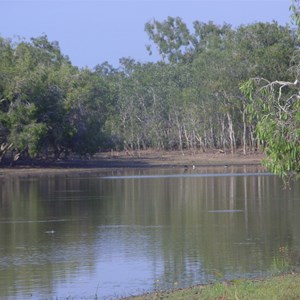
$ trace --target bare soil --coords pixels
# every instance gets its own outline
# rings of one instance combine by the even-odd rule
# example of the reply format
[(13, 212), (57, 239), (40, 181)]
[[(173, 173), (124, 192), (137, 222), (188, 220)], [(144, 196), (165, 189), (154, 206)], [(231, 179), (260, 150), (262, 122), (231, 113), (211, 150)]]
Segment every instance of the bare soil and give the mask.
[(255, 152), (244, 155), (241, 150), (233, 154), (215, 150), (210, 152), (192, 151), (163, 151), (145, 150), (147, 151), (123, 152), (111, 152), (99, 153), (92, 158), (88, 159), (82, 159), (74, 157), (67, 160), (45, 161), (17, 162), (14, 167), (10, 167), (6, 166), (0, 167), (0, 177), (7, 176), (29, 176), (49, 174), (78, 173), (87, 173), (104, 171), (108, 169), (133, 168), (156, 168), (187, 167), (221, 166), (256, 165), (260, 165), (264, 155), (261, 153)]

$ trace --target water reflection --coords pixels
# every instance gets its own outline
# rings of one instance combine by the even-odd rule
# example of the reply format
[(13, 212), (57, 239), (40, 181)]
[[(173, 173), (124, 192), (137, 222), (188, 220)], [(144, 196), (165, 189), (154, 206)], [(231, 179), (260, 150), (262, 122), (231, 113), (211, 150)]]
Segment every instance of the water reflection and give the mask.
[(197, 170), (197, 174), (232, 173), (225, 176), (196, 176), (196, 171), (185, 171), (185, 176), (178, 176), (183, 170), (168, 169), (164, 170), (148, 170), (112, 171), (107, 174), (86, 176), (42, 176), (38, 178), (7, 178), (1, 180), (0, 207), (0, 298), (8, 299), (81, 297), (92, 298), (97, 293), (99, 298), (109, 296), (124, 295), (157, 289), (187, 286), (198, 283), (206, 283), (217, 279), (255, 276), (269, 271), (275, 255), (282, 246), (295, 252), (300, 250), (299, 216), (300, 210), (300, 190), (298, 181), (289, 189), (284, 190), (280, 180), (252, 167), (220, 169), (212, 168)]

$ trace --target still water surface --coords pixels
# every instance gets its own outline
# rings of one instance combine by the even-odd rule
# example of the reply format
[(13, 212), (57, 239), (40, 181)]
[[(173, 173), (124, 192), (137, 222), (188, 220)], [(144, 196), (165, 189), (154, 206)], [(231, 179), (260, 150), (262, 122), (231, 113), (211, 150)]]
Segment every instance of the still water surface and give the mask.
[(105, 174), (44, 176), (24, 178), (0, 178), (0, 299), (92, 299), (97, 293), (98, 299), (130, 295), (154, 290), (188, 286), (217, 280), (261, 276), (273, 270), (274, 260), (280, 253), (280, 247), (284, 247), (291, 253), (300, 253), (300, 181), (294, 183), (290, 189), (283, 189), (281, 179), (252, 167), (219, 168), (214, 167), (192, 170), (175, 169), (111, 171)]

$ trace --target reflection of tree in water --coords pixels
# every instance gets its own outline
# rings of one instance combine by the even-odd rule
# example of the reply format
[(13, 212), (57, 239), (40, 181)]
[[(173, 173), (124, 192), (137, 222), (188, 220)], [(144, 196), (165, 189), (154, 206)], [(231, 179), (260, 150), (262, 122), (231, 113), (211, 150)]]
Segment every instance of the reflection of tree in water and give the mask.
[[(299, 184), (288, 190), (283, 190), (280, 181), (274, 176), (218, 177), (188, 177), (149, 179), (124, 179), (106, 180), (96, 177), (43, 176), (35, 179), (14, 178), (3, 180), (0, 196), (0, 270), (0, 288), (2, 298), (11, 293), (16, 282), (30, 291), (43, 286), (46, 294), (52, 294), (57, 283), (75, 278), (78, 270), (85, 268), (91, 272), (96, 272), (96, 261), (105, 254), (112, 260), (115, 253), (120, 252), (123, 260), (132, 261), (137, 260), (152, 263), (153, 288), (168, 288), (205, 282), (220, 278), (233, 276), (252, 275), (261, 270), (266, 272), (272, 264), (273, 259), (280, 246), (285, 246), (292, 250), (300, 244), (298, 212)], [(154, 170), (141, 170), (140, 175), (158, 172)], [(233, 168), (227, 168), (226, 172), (238, 172)], [(54, 230), (55, 234), (46, 234), (46, 230)], [(201, 170), (210, 173), (213, 169)]]
[(295, 218), (291, 218), (289, 207), (295, 205), (295, 190), (283, 190), (280, 182), (276, 177), (264, 176), (247, 176), (243, 177), (172, 178), (174, 179), (146, 181), (144, 179), (134, 180), (128, 179), (124, 193), (124, 204), (123, 223), (132, 223), (150, 226), (164, 226), (159, 235), (155, 237), (158, 241), (149, 241), (149, 245), (160, 245), (164, 264), (159, 282), (168, 281), (168, 287), (177, 282), (187, 285), (197, 282), (206, 282), (211, 279), (234, 276), (252, 276), (264, 271), (268, 271), (272, 261), (274, 251), (281, 243), (292, 247), (294, 238), (299, 234), (295, 231), (300, 222)]
[[(37, 179), (8, 178), (3, 181), (0, 197), (0, 223), (0, 252), (2, 259), (0, 259), (0, 269), (3, 270), (0, 282), (1, 297), (6, 297), (8, 293), (13, 294), (23, 287), (29, 294), (42, 286), (45, 293), (51, 295), (56, 282), (63, 281), (72, 276), (76, 276), (76, 270), (84, 265), (86, 269), (93, 270), (95, 258), (95, 241), (97, 237), (97, 227), (93, 226), (94, 220), (103, 217), (102, 200), (102, 194), (107, 194), (107, 187), (98, 184), (94, 184), (92, 180), (83, 180), (79, 178), (69, 178), (62, 176), (44, 176)], [(53, 230), (51, 234), (47, 233)]]

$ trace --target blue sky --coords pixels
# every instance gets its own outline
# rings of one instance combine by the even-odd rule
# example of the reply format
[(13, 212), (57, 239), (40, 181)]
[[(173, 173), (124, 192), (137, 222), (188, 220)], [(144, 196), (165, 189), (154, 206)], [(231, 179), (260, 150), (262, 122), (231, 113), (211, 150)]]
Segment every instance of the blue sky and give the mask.
[(190, 27), (195, 19), (204, 22), (211, 20), (218, 24), (226, 22), (235, 26), (253, 23), (258, 21), (269, 22), (275, 20), (284, 25), (290, 22), (289, 0), (196, 0), (192, 1), (174, 0), (117, 0), (7, 0), (0, 0), (0, 9), (1, 13), (0, 24), (0, 36), (7, 38), (14, 38), (14, 36), (21, 36), (26, 38), (35, 37), (46, 34), (50, 41), (58, 41), (63, 53), (69, 56), (73, 64), (82, 67), (87, 66), (91, 68), (105, 61), (117, 66), (120, 58), (125, 57), (131, 57), (142, 62), (157, 60), (158, 55), (149, 56), (145, 46), (149, 41), (147, 35), (144, 31), (145, 22), (154, 19), (161, 21), (170, 16), (180, 16)]

